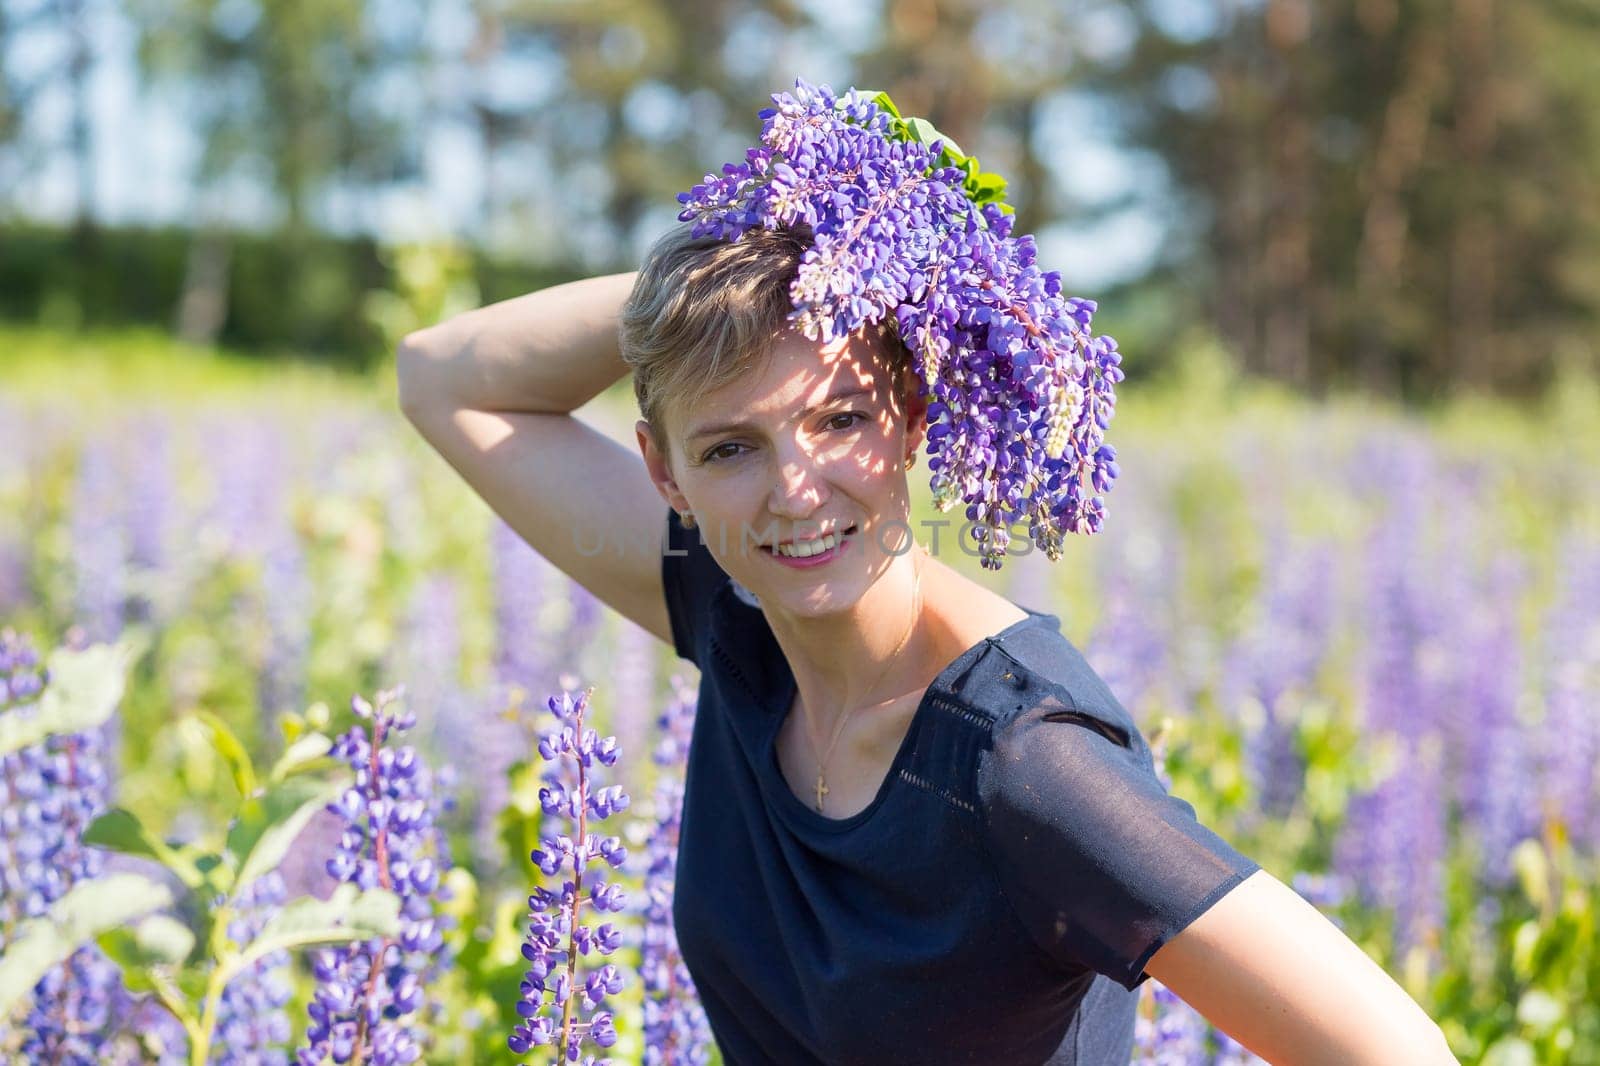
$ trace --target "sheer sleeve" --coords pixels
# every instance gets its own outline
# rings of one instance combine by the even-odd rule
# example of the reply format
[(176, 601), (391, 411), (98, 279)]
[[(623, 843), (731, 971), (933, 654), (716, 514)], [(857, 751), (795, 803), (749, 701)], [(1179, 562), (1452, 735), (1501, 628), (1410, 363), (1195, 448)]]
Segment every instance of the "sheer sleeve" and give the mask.
[(669, 507), (662, 563), (662, 577), (675, 651), (681, 657), (703, 667), (700, 650), (708, 630), (712, 597), (728, 577), (710, 553), (697, 529), (685, 529), (676, 510)]
[(1149, 977), (1142, 969), (1150, 956), (1260, 866), (1197, 821), (1191, 804), (1168, 793), (1155, 774), (1149, 748), (1129, 716), (1108, 693), (1075, 699), (1067, 689), (1035, 674), (1031, 703), (996, 725), (992, 749), (985, 753), (978, 784), (987, 841), (1001, 887), (1030, 934), (1056, 963), (1075, 973), (1087, 968), (1107, 975), (1132, 991)]

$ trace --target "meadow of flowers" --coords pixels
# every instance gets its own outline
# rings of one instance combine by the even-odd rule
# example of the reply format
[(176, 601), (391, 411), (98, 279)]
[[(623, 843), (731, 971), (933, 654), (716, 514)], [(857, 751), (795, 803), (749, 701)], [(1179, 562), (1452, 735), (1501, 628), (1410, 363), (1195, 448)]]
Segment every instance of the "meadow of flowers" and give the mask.
[[(170, 364), (181, 386), (97, 389), (32, 371), (0, 393), (0, 1059), (52, 1063), (719, 1062), (671, 934), (671, 897), (681, 775), (694, 711), (693, 667), (560, 574), (516, 537), (402, 423), (389, 380), (324, 382)], [(1118, 487), (1099, 537), (1069, 539), (1060, 563), (1027, 553), (985, 572), (919, 487), (919, 539), (1020, 602), (1054, 612), (1153, 740), (1165, 779), (1218, 831), (1313, 901), (1388, 968), (1442, 1025), (1464, 1063), (1600, 1063), (1600, 862), (1600, 403), (1592, 386), (1572, 382), (1531, 415), (1462, 403), (1423, 422), (1358, 405), (1313, 406), (1246, 387), (1203, 359), (1178, 382), (1127, 392), (1118, 405)], [(1143, 986), (1136, 1062), (1185, 1064), (1257, 1062), (1153, 980)], [(627, 441), (634, 413), (625, 392), (611, 392), (585, 414)]]

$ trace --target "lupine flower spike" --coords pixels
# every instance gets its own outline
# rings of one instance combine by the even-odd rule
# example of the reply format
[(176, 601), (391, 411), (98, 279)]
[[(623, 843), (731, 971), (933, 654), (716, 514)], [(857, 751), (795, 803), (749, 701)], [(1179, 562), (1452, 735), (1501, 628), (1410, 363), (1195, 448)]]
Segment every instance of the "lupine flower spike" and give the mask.
[(308, 1045), (297, 1052), (298, 1066), (317, 1066), (329, 1055), (335, 1063), (357, 1066), (396, 1066), (417, 1061), (421, 1054), (412, 1018), (422, 1003), (423, 977), (443, 942), (434, 910), (441, 874), (436, 857), (435, 808), (432, 774), (411, 746), (387, 747), (388, 740), (416, 724), (414, 716), (391, 708), (403, 696), (404, 685), (377, 692), (375, 707), (357, 694), (352, 700), (352, 711), (371, 726), (353, 726), (335, 742), (331, 754), (345, 761), (355, 773), (355, 785), (328, 807), (346, 821), (335, 856), (327, 863), (328, 874), (366, 889), (380, 887), (394, 892), (401, 900), (399, 939), (380, 938), (316, 952), (312, 967), (319, 984), (309, 1008)]
[[(585, 1039), (604, 1049), (617, 1040), (612, 1011), (606, 1009), (605, 997), (622, 991), (622, 970), (608, 963), (580, 975), (577, 956), (609, 955), (621, 944), (622, 932), (609, 921), (595, 927), (582, 923), (580, 911), (586, 900), (598, 913), (623, 911), (626, 899), (620, 885), (604, 881), (605, 866), (586, 876), (585, 871), (596, 858), (613, 868), (621, 868), (627, 853), (618, 836), (594, 836), (590, 826), (629, 806), (629, 798), (620, 786), (598, 787), (597, 768), (614, 766), (618, 753), (615, 737), (601, 738), (583, 723), (593, 687), (575, 695), (569, 692), (546, 700), (557, 726), (542, 734), (538, 747), (542, 759), (555, 764), (556, 774), (539, 792), (543, 811), (567, 832), (546, 833), (530, 859), (546, 877), (561, 879), (557, 891), (539, 884), (529, 897), (530, 925), (521, 951), (530, 964), (520, 985), (521, 997), (515, 1008), (522, 1019), (508, 1039), (508, 1047), (521, 1056), (537, 1045), (555, 1045), (555, 1062), (578, 1062)], [(609, 1061), (586, 1056), (582, 1066), (608, 1066)]]
[(644, 987), (644, 1066), (680, 1066), (706, 1063), (711, 1039), (708, 1022), (696, 994), (694, 984), (680, 953), (671, 915), (683, 794), (683, 776), (697, 705), (695, 690), (678, 675), (673, 675), (674, 695), (656, 721), (659, 737), (652, 759), (658, 767), (654, 823), (647, 845), (645, 928), (641, 956), (641, 971)]
[[(108, 787), (103, 729), (56, 735), (0, 758), (0, 900), (0, 955), (19, 921), (43, 915), (78, 882), (97, 877), (103, 870), (104, 852), (83, 843), (83, 831), (106, 806)], [(95, 944), (79, 948), (36, 983), (24, 1024), (20, 1053), (27, 1062), (87, 1063), (98, 1061), (117, 1030), (114, 1001), (123, 993), (119, 969)], [(30, 640), (9, 627), (0, 632), (0, 714), (32, 715), (49, 678)]]
[[(218, 1066), (287, 1066), (289, 1055), (279, 1047), (290, 1042), (290, 1021), (284, 1009), (293, 992), (288, 984), (289, 952), (280, 949), (267, 955), (229, 982), (221, 996), (212, 1061)], [(229, 938), (242, 947), (250, 943), (287, 898), (283, 876), (275, 869), (251, 881), (239, 894), (236, 914), (226, 931)]]
[(1097, 533), (1104, 518), (1104, 496), (1118, 474), (1115, 449), (1103, 439), (1115, 405), (1114, 385), (1124, 378), (1115, 341), (1089, 330), (1096, 302), (1063, 295), (1061, 273), (1038, 269), (1033, 236), (1012, 237), (1003, 179), (986, 173), (922, 119), (902, 119), (887, 96), (853, 90), (837, 100), (829, 88), (797, 79), (794, 93), (773, 94), (774, 108), (763, 109), (762, 143), (678, 197), (693, 234), (736, 240), (750, 228), (793, 228), (814, 238), (791, 285), (792, 321), (809, 339), (833, 340), (892, 314), (927, 390), (931, 489), (941, 512), (963, 500), (984, 568), (1000, 569), (1013, 522), (1027, 521), (1032, 542), (1053, 561), (1059, 559), (1065, 532)]

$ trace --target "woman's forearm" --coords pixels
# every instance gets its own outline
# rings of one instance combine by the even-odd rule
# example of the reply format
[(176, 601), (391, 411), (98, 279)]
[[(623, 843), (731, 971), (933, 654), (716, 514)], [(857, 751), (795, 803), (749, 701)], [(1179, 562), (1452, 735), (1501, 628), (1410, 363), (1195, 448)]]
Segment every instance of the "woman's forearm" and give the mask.
[(407, 335), (398, 346), (397, 365), (401, 408), (439, 403), (492, 411), (568, 413), (582, 406), (628, 373), (619, 351), (617, 331), (620, 308), (630, 293), (637, 272), (596, 276), (551, 287), (472, 310)]

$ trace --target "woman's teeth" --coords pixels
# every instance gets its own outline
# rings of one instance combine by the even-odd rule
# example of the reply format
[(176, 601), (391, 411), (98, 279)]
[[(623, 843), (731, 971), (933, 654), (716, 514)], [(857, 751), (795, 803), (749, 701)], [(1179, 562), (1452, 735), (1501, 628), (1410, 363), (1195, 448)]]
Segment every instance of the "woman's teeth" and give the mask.
[(840, 537), (848, 535), (855, 527), (851, 526), (839, 534), (830, 533), (818, 539), (801, 543), (777, 546), (773, 551), (784, 556), (805, 558), (825, 552), (837, 546)]

